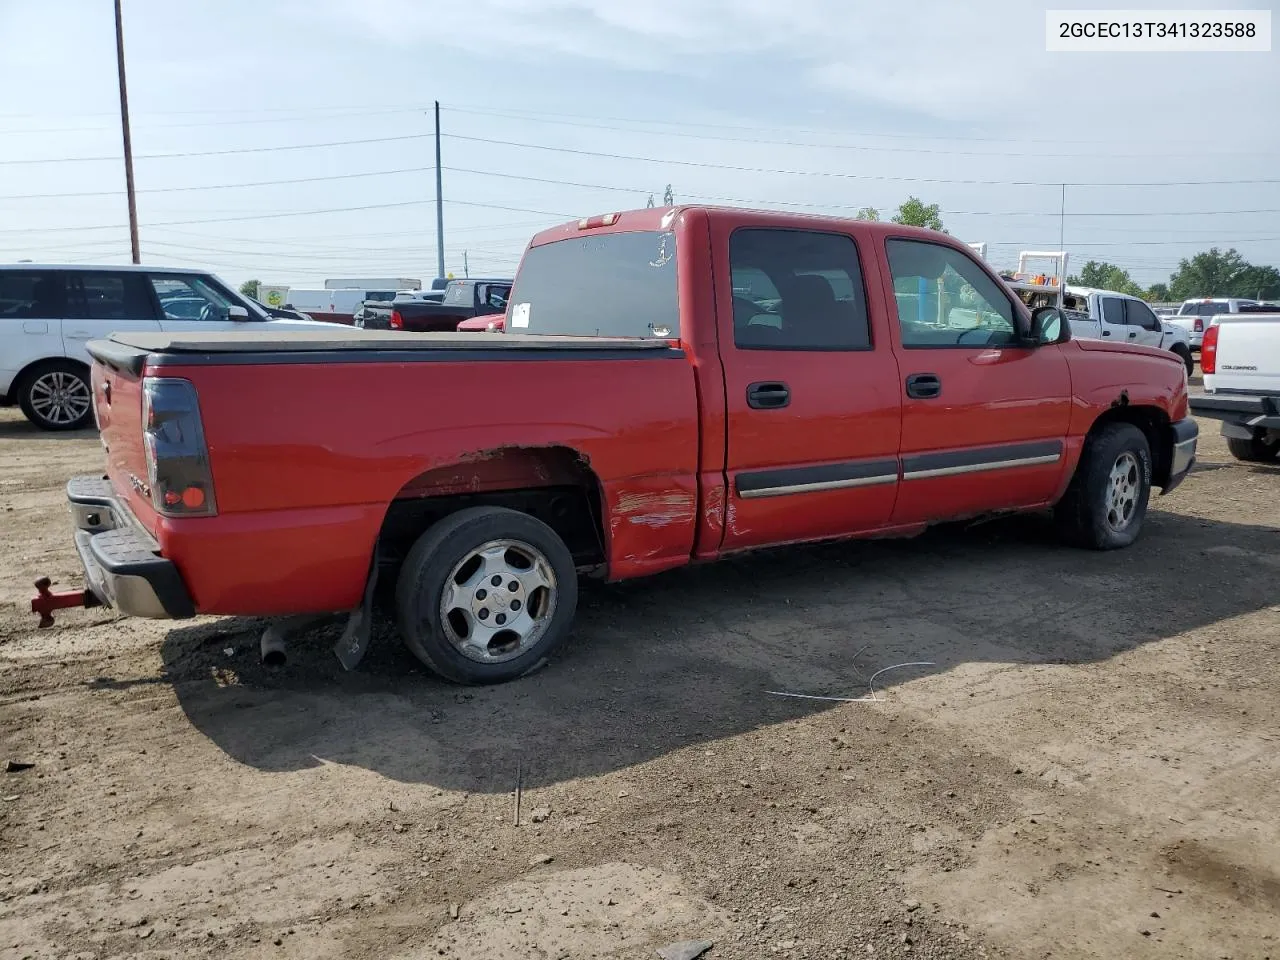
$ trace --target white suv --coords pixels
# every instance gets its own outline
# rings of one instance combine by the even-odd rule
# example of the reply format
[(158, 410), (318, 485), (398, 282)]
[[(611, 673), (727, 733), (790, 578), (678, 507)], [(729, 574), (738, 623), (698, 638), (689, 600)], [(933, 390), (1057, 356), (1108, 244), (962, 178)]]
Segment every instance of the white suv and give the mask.
[(0, 265), (0, 405), (18, 404), (28, 419), (45, 430), (71, 430), (86, 427), (93, 421), (86, 342), (119, 331), (144, 331), (188, 333), (242, 329), (245, 323), (327, 325), (317, 321), (276, 319), (265, 307), (238, 294), (211, 274), (185, 269), (118, 266), (40, 265), (21, 263)]

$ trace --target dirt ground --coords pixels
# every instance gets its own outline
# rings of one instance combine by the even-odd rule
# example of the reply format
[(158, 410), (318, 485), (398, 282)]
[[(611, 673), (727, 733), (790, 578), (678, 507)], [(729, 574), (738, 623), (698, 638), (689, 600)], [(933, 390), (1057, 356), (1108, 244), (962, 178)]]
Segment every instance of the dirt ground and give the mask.
[[(1176, 493), (1155, 502), (1143, 540), (1131, 550), (1101, 555), (1061, 548), (1037, 518), (937, 531), (915, 541), (832, 545), (760, 555), (626, 585), (585, 587), (576, 636), (548, 668), (514, 685), (462, 691), (425, 676), (383, 623), (359, 671), (344, 673), (330, 650), (337, 630), (326, 626), (296, 641), (286, 668), (259, 666), (256, 621), (130, 622), (100, 610), (63, 612), (54, 628), (38, 631), (26, 605), (37, 575), (79, 583), (62, 488), (67, 477), (100, 468), (96, 437), (37, 434), (12, 410), (0, 414), (0, 758), (35, 764), (22, 772), (0, 772), (0, 957), (563, 958), (644, 958), (676, 939), (714, 940), (709, 958), (1280, 958), (1280, 495), (1280, 471), (1233, 462), (1213, 423), (1203, 422), (1199, 469)], [(911, 661), (877, 680), (880, 702), (839, 703), (773, 696), (768, 691), (861, 698), (877, 670)]]

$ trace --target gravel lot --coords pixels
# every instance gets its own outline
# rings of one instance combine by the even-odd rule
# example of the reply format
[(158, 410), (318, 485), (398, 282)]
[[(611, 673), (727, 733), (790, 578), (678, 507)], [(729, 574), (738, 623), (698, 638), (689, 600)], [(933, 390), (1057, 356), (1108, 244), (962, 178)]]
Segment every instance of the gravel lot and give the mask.
[[(35, 764), (0, 776), (0, 957), (643, 958), (675, 939), (713, 939), (708, 959), (833, 957), (1280, 958), (1280, 589), (1280, 471), (1231, 461), (1213, 423), (1204, 422), (1198, 471), (1151, 513), (1144, 539), (1131, 550), (1100, 555), (1061, 548), (1037, 518), (936, 531), (918, 540), (791, 549), (622, 585), (587, 587), (574, 641), (547, 670), (505, 687), (459, 690), (424, 675), (383, 624), (361, 669), (346, 675), (330, 652), (337, 628), (321, 628), (296, 641), (289, 666), (273, 671), (258, 665), (256, 621), (129, 622), (101, 610), (63, 612), (54, 628), (39, 631), (26, 607), (37, 575), (80, 584), (61, 487), (68, 477), (100, 468), (96, 436), (44, 436), (10, 410), (0, 411), (0, 758)], [(842, 703), (774, 697), (765, 691), (860, 697), (876, 671), (904, 661), (933, 661), (880, 676), (880, 702)], [(512, 823), (518, 776), (522, 818)]]

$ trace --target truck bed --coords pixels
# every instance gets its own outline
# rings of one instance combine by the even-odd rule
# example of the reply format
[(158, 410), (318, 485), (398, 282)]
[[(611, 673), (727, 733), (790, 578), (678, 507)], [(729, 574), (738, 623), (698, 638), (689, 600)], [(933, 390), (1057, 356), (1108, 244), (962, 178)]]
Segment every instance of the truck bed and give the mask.
[(192, 334), (150, 333), (115, 333), (108, 339), (89, 342), (89, 353), (104, 364), (138, 375), (147, 361), (154, 365), (216, 365), (284, 363), (324, 363), (492, 360), (611, 359), (683, 356), (683, 350), (665, 340), (512, 334), (496, 337), (482, 333), (409, 333), (338, 328), (331, 330), (299, 330), (286, 333), (261, 331)]

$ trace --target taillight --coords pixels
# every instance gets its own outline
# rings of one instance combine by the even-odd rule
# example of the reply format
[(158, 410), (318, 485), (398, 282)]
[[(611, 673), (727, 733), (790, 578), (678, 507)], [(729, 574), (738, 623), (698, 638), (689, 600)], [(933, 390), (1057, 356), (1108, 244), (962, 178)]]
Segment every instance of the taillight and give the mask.
[(214, 516), (217, 512), (210, 463), (200, 417), (196, 391), (191, 381), (175, 378), (145, 377), (143, 383), (143, 436), (151, 498), (154, 508), (162, 515), (173, 517)]
[(389, 322), (390, 328), (399, 330), (403, 328), (404, 325), (402, 316), (398, 310), (393, 310), (391, 313)]
[(1202, 332), (1204, 329), (1203, 318), (1198, 316), (1194, 319), (1193, 328), (1193, 332)]
[(1205, 333), (1202, 341), (1200, 363), (1202, 373), (1207, 375), (1216, 373), (1216, 357), (1217, 343), (1221, 327), (1216, 325), (1211, 325)]

